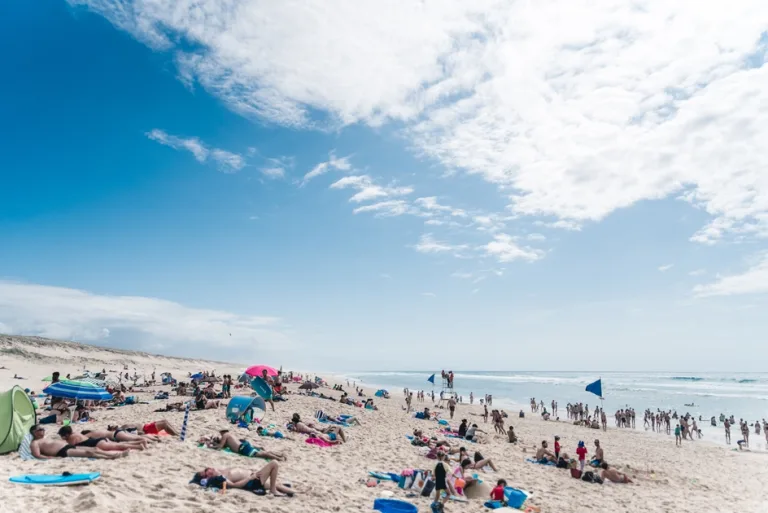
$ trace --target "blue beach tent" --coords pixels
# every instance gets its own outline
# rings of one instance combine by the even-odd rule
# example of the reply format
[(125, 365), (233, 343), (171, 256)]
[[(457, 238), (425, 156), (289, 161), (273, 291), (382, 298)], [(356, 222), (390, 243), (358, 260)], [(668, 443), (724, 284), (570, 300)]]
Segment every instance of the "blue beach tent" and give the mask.
[[(242, 420), (248, 423), (252, 423), (256, 420), (262, 420), (266, 411), (266, 406), (264, 401), (261, 397), (235, 396), (228, 402), (226, 413), (227, 419), (234, 423)], [(261, 410), (261, 417), (257, 419), (255, 410)]]

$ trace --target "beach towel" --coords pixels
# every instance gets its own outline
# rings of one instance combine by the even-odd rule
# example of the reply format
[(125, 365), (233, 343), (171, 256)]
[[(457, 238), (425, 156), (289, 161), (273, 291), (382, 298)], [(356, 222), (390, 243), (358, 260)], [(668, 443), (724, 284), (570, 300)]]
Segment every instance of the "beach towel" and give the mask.
[(32, 434), (26, 434), (22, 440), (18, 450), (19, 455), (22, 460), (26, 461), (31, 460), (35, 460), (34, 456), (32, 455), (30, 446), (32, 439)]
[(330, 447), (334, 444), (331, 444), (323, 440), (317, 438), (311, 437), (306, 440), (306, 443), (319, 446), (320, 447)]
[(536, 464), (538, 464), (548, 466), (556, 466), (556, 462), (548, 461), (547, 463), (543, 463), (539, 461), (529, 458), (528, 457), (525, 461), (529, 463)]

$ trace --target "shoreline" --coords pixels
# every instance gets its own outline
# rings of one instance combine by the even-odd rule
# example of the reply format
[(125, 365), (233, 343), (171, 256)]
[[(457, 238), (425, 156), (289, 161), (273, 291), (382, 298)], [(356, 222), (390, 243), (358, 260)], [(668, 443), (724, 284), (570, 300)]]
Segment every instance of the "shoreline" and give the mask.
[[(504, 423), (513, 425), (520, 441), (515, 446), (499, 435), (489, 435), (487, 443), (473, 444), (443, 437), (436, 422), (416, 419), (403, 410), (402, 390), (391, 390), (391, 399), (374, 398), (377, 412), (338, 403), (341, 393), (325, 387), (316, 391), (337, 399), (333, 401), (295, 394), (298, 387), (291, 384), (287, 402), (276, 402), (277, 412), (266, 412), (265, 423), (281, 430), (294, 412), (310, 420), (318, 409), (331, 415), (352, 414), (359, 418), (363, 426), (345, 428), (348, 443), (323, 449), (306, 443), (300, 435), (281, 440), (259, 437), (255, 431), (234, 427), (225, 420), (223, 409), (190, 412), (187, 442), (167, 438), (145, 450), (116, 461), (64, 459), (22, 462), (16, 454), (0, 456), (0, 491), (4, 499), (3, 512), (14, 513), (66, 511), (109, 513), (163, 509), (180, 513), (215, 511), (219, 513), (240, 513), (251, 510), (280, 513), (370, 511), (375, 499), (387, 495), (416, 504), (420, 511), (429, 511), (429, 499), (410, 496), (391, 482), (367, 488), (368, 471), (396, 472), (411, 468), (433, 469), (436, 462), (427, 458), (405, 438), (417, 427), (428, 435), (479, 451), (497, 465), (498, 473), (476, 471), (488, 484), (505, 477), (509, 485), (532, 492), (529, 504), (539, 507), (542, 512), (636, 511), (641, 507), (649, 513), (696, 513), (721, 512), (760, 513), (768, 501), (768, 470), (764, 453), (738, 453), (715, 444), (687, 443), (676, 449), (673, 441), (647, 435), (643, 430), (609, 428), (605, 432), (532, 417), (527, 411), (524, 420), (512, 415)], [(227, 429), (270, 450), (284, 453), (288, 461), (279, 463), (280, 482), (290, 482), (297, 494), (294, 498), (259, 497), (239, 489), (216, 494), (189, 483), (193, 473), (206, 467), (261, 469), (265, 461), (198, 448), (194, 442), (201, 436), (214, 434), (221, 429)], [(592, 453), (592, 439), (599, 438), (611, 464), (634, 479), (635, 485), (591, 484), (572, 478), (566, 471), (527, 462), (543, 439), (551, 443), (555, 435), (560, 435), (564, 453), (574, 454), (577, 442), (584, 439)], [(158, 401), (146, 390), (135, 393), (143, 404), (95, 411), (89, 428), (103, 429), (107, 424), (140, 423), (164, 418), (179, 428), (184, 412), (154, 413), (168, 401)], [(74, 361), (54, 367), (49, 361), (9, 357), (2, 360), (9, 369), (0, 371), (3, 388), (16, 384), (42, 390), (41, 379), (55, 370), (65, 373), (81, 366)], [(13, 485), (6, 480), (8, 476), (31, 473), (58, 473), (65, 472), (101, 472), (101, 479), (88, 486), (57, 488)], [(185, 362), (164, 357), (138, 356), (130, 364), (170, 372), (182, 379), (205, 361)], [(460, 404), (451, 427), (456, 428), (461, 417), (474, 420), (484, 432), (493, 428), (474, 415), (480, 406)], [(93, 347), (88, 353), (88, 362), (100, 361), (108, 369), (122, 368), (115, 355)], [(449, 502), (446, 512), (483, 511), (484, 497), (466, 504)], [(329, 384), (340, 383), (346, 388), (346, 377), (338, 373), (307, 373), (324, 377)], [(224, 367), (216, 364), (216, 375), (241, 372), (242, 364)], [(359, 383), (371, 397), (374, 383)], [(28, 380), (12, 380), (14, 372), (25, 376)], [(64, 361), (74, 356), (63, 352), (57, 357)], [(169, 390), (168, 386), (155, 386), (149, 390)], [(413, 402), (414, 411), (423, 403)]]

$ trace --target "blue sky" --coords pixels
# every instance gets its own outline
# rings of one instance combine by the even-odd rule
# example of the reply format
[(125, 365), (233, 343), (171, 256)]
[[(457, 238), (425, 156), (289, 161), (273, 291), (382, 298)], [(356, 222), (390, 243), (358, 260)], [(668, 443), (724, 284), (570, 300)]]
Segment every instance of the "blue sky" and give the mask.
[[(745, 2), (726, 17), (715, 9), (699, 14), (668, 5), (618, 18), (570, 5), (547, 29), (546, 12), (521, 12), (514, 2), (426, 3), (423, 11), (404, 1), (382, 14), (375, 3), (332, 3), (321, 13), (307, 2), (175, 3), (96, 0), (0, 6), (0, 46), (8, 72), (0, 84), (0, 177), (5, 193), (0, 208), (0, 332), (39, 335), (176, 354), (341, 370), (442, 367), (486, 369), (756, 370), (748, 355), (767, 356), (761, 336), (768, 327), (763, 311), (768, 285), (768, 161), (761, 146), (768, 136), (765, 50), (768, 10), (759, 2)], [(650, 27), (642, 17), (665, 19), (674, 8), (687, 27), (699, 26), (697, 48), (712, 43), (728, 49), (716, 54), (701, 49), (693, 55), (676, 27)], [(504, 17), (525, 18), (543, 33), (504, 34)], [(624, 30), (644, 34), (616, 51)]]

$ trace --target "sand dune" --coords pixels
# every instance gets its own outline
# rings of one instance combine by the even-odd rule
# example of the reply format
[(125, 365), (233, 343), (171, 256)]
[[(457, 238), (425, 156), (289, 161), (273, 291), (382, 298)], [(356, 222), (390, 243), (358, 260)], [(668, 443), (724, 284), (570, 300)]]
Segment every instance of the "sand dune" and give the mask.
[[(73, 459), (23, 462), (14, 454), (0, 457), (0, 493), (3, 512), (95, 511), (102, 513), (144, 512), (158, 509), (182, 513), (263, 511), (285, 513), (311, 511), (326, 512), (371, 511), (374, 499), (386, 490), (403, 499), (406, 493), (387, 483), (371, 489), (362, 484), (369, 470), (398, 472), (405, 468), (434, 468), (434, 463), (409, 444), (404, 436), (417, 427), (436, 434), (437, 423), (413, 419), (403, 411), (402, 392), (394, 391), (392, 400), (377, 399), (380, 411), (368, 411), (321, 399), (292, 395), (288, 402), (278, 403), (278, 413), (268, 413), (265, 422), (283, 426), (295, 411), (308, 418), (319, 408), (334, 414), (357, 414), (364, 426), (348, 428), (349, 444), (324, 449), (305, 444), (302, 436), (293, 441), (265, 439), (226, 423), (223, 409), (191, 413), (188, 442), (169, 439), (119, 461), (97, 461)], [(480, 475), (490, 483), (502, 476), (512, 485), (535, 492), (529, 503), (540, 507), (542, 512), (710, 512), (768, 512), (768, 460), (763, 454), (741, 453), (703, 442), (688, 443), (676, 450), (673, 439), (614, 429), (604, 433), (576, 427), (567, 423), (513, 418), (512, 422), (523, 443), (514, 447), (498, 436), (488, 443), (468, 446), (495, 460), (500, 472)], [(169, 371), (180, 377), (201, 369), (216, 369), (216, 374), (237, 374), (244, 365), (181, 359), (35, 338), (1, 336), (0, 341), (0, 364), (9, 369), (0, 371), (0, 390), (16, 384), (36, 390), (42, 389), (41, 379), (57, 369), (62, 375), (78, 373), (84, 366), (92, 370), (122, 370), (124, 365), (142, 371)], [(271, 450), (284, 451), (289, 461), (280, 465), (281, 480), (290, 482), (299, 494), (293, 498), (260, 497), (237, 489), (220, 494), (187, 484), (195, 471), (207, 466), (260, 468), (262, 461), (198, 448), (193, 440), (227, 427)], [(607, 459), (636, 478), (637, 485), (592, 485), (570, 478), (566, 472), (525, 462), (541, 439), (551, 440), (556, 433), (561, 436), (564, 450), (573, 454), (578, 440), (601, 439)], [(152, 413), (167, 401), (151, 401), (152, 393), (138, 395), (151, 403), (95, 412), (96, 422), (88, 424), (90, 428), (129, 422), (141, 423), (163, 417), (180, 426), (184, 413)], [(56, 473), (101, 471), (102, 479), (86, 487), (48, 488), (8, 484), (7, 476), (26, 473)], [(466, 504), (448, 503), (447, 511), (484, 511), (481, 500)], [(456, 415), (476, 420), (483, 429), (482, 418), (469, 416), (477, 407), (460, 406)], [(412, 499), (422, 511), (429, 511), (428, 499)], [(339, 393), (324, 389), (324, 393), (338, 397)], [(27, 379), (13, 380), (14, 372)]]

